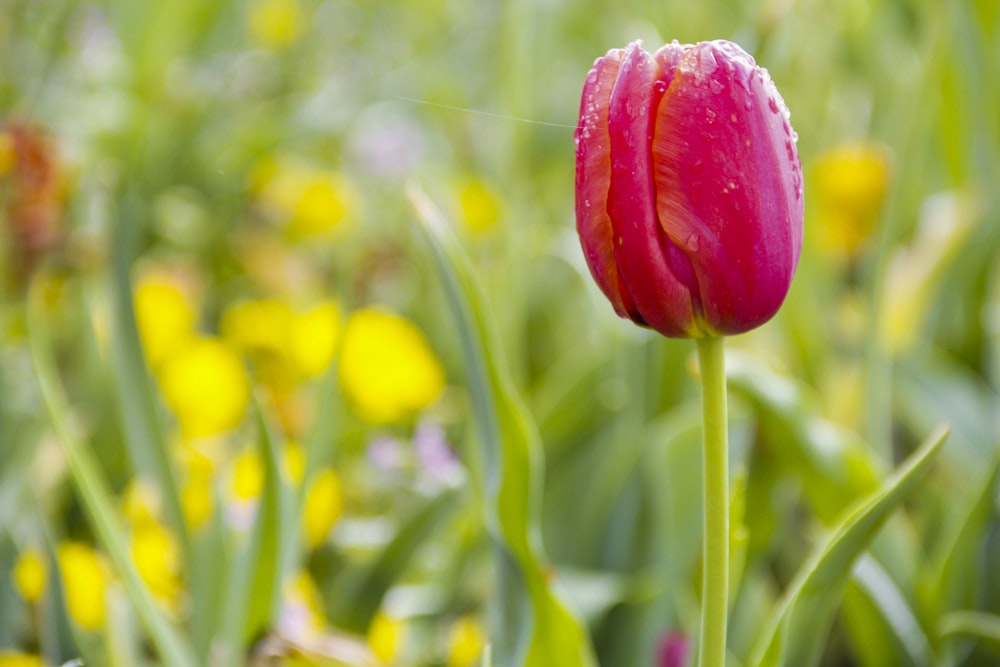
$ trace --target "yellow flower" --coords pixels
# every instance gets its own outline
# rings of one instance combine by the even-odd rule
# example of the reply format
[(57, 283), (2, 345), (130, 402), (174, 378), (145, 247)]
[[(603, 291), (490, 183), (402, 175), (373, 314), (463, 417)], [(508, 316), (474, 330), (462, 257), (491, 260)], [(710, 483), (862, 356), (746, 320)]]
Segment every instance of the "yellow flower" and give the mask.
[(339, 365), (340, 377), (345, 392), (362, 416), (375, 423), (387, 423), (403, 420), (431, 404), (443, 391), (445, 384), (443, 369), (418, 328), (408, 320), (377, 308), (369, 308), (354, 312), (347, 322)]
[(36, 603), (44, 592), (47, 580), (47, 565), (41, 553), (34, 549), (27, 549), (21, 553), (14, 567), (12, 574), (14, 586), (23, 599), (29, 603)]
[(294, 314), (291, 307), (287, 302), (271, 299), (243, 301), (229, 306), (223, 313), (220, 320), (220, 332), (225, 339), (246, 353), (262, 353), (281, 354), (288, 343), (288, 324)]
[(186, 522), (191, 529), (196, 530), (203, 526), (212, 515), (215, 503), (214, 490), (214, 482), (218, 469), (217, 460), (222, 456), (220, 443), (209, 440), (204, 440), (191, 442), (182, 440), (174, 445), (174, 449), (178, 454), (182, 481), (180, 489), (181, 508)]
[(4, 650), (0, 652), (0, 667), (44, 667), (44, 664), (39, 656)]
[(821, 249), (828, 253), (849, 257), (855, 255), (867, 241), (877, 220), (888, 189), (890, 174), (890, 162), (888, 150), (874, 142), (839, 146), (822, 156), (811, 171), (816, 199), (818, 240)]
[(484, 183), (477, 179), (470, 179), (461, 184), (458, 193), (458, 199), (462, 222), (472, 231), (478, 233), (485, 231), (494, 226), (499, 218), (500, 206), (500, 200), (496, 193)]
[(108, 579), (102, 559), (96, 551), (85, 544), (77, 542), (67, 542), (60, 545), (57, 550), (57, 558), (62, 578), (65, 599), (69, 616), (82, 628), (89, 630), (97, 630), (104, 624), (106, 612), (105, 603), (105, 589), (108, 583)]
[(181, 592), (180, 575), (180, 559), (176, 541), (171, 533), (167, 528), (155, 521), (144, 521), (132, 528), (132, 537), (131, 554), (139, 574), (155, 598), (170, 612), (177, 612)]
[(253, 38), (264, 47), (272, 49), (279, 49), (289, 46), (297, 40), (301, 33), (303, 20), (301, 7), (298, 0), (261, 0), (253, 4), (250, 15), (250, 28)]
[(204, 437), (214, 435), (236, 427), (242, 419), (249, 399), (249, 385), (240, 359), (230, 347), (217, 338), (201, 337), (191, 341), (165, 361), (160, 374), (161, 387), (166, 401), (175, 414), (184, 434), (189, 437)]
[(211, 516), (214, 506), (214, 500), (211, 475), (200, 473), (190, 473), (181, 488), (180, 497), (181, 505), (185, 520), (191, 529), (196, 530), (203, 526)]
[(122, 495), (122, 511), (125, 518), (131, 523), (135, 524), (155, 522), (159, 507), (159, 499), (155, 488), (137, 477), (132, 479), (126, 487)]
[(192, 299), (178, 282), (161, 273), (151, 273), (138, 280), (135, 290), (134, 301), (136, 319), (139, 332), (150, 367), (157, 368), (174, 349), (194, 335), (194, 328), (196, 316)]
[(383, 663), (390, 663), (398, 657), (404, 639), (405, 627), (403, 622), (380, 611), (375, 615), (370, 624), (367, 635), (369, 645), (374, 655)]
[(325, 301), (297, 315), (292, 319), (287, 344), (290, 358), (300, 373), (306, 377), (313, 377), (321, 374), (328, 368), (334, 357), (340, 329), (340, 314), (336, 302)]
[(285, 583), (279, 627), (282, 633), (294, 640), (307, 642), (317, 637), (323, 630), (326, 624), (322, 613), (323, 607), (322, 598), (314, 581), (307, 571), (299, 570)]
[(265, 474), (263, 462), (256, 450), (251, 448), (242, 453), (233, 463), (232, 475), (230, 487), (231, 497), (238, 502), (252, 501), (259, 498), (263, 490)]
[(284, 455), (285, 473), (290, 481), (296, 484), (300, 483), (304, 475), (306, 462), (304, 449), (299, 443), (292, 441), (285, 442)]
[(470, 667), (475, 664), (481, 653), (484, 645), (484, 637), (481, 625), (476, 619), (467, 616), (459, 619), (451, 626), (448, 636), (447, 667)]
[(270, 369), (279, 371), (270, 375), (283, 376), (294, 375), (307, 378), (319, 375), (329, 367), (335, 352), (340, 328), (339, 309), (334, 301), (324, 301), (304, 310), (296, 310), (286, 302), (273, 299), (243, 301), (227, 308), (220, 321), (220, 328), (224, 338), (266, 367), (270, 364)]
[(261, 202), (285, 225), (292, 238), (307, 239), (325, 235), (350, 219), (356, 207), (356, 196), (351, 182), (342, 174), (336, 171), (316, 168), (294, 160), (281, 159), (259, 170), (256, 180)]
[(323, 542), (334, 524), (341, 514), (343, 505), (340, 480), (332, 469), (326, 469), (317, 474), (311, 484), (306, 496), (303, 507), (302, 526), (304, 538), (309, 549), (314, 549)]

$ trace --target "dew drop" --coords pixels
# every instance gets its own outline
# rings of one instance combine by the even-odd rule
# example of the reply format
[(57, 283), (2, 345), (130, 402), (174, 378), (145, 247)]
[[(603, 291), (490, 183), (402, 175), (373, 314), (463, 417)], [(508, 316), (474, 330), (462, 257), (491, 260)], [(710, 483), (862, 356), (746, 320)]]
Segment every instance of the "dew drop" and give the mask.
[(776, 100), (772, 97), (773, 98), (769, 98), (768, 106), (772, 113), (776, 114), (780, 113), (780, 109)]
[(703, 161), (700, 159), (696, 159), (690, 166), (691, 172), (696, 174), (701, 172), (703, 165)]
[(715, 137), (714, 135), (706, 131), (702, 131), (700, 134), (701, 138), (707, 143), (714, 141)]
[(695, 234), (691, 234), (686, 241), (686, 245), (688, 249), (692, 252), (697, 253), (699, 250), (699, 237)]
[(724, 85), (718, 80), (713, 78), (714, 79), (710, 79), (710, 87), (713, 94), (718, 95), (722, 93), (724, 89)]
[(712, 124), (716, 121), (717, 116), (716, 112), (711, 109), (706, 109), (706, 121), (708, 124)]
[(737, 189), (737, 185), (734, 181), (730, 181), (728, 184), (729, 189), (733, 190)]
[(735, 113), (732, 113), (730, 117), (731, 122), (736, 123), (738, 119)]

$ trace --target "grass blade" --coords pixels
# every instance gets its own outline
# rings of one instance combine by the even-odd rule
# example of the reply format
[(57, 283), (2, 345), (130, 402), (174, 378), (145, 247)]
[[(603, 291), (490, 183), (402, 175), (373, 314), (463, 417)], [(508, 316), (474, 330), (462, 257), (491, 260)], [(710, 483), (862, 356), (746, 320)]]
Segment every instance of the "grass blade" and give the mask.
[(557, 598), (549, 584), (549, 574), (542, 555), (538, 522), (538, 508), (541, 458), (537, 430), (524, 409), (508, 375), (494, 324), (486, 309), (485, 300), (467, 258), (452, 237), (442, 217), (428, 197), (418, 187), (410, 187), (409, 196), (432, 250), (432, 254), (460, 339), (467, 384), (472, 400), (476, 432), (484, 465), (481, 484), (484, 491), (486, 525), (492, 542), (498, 576), (497, 599), (500, 619), (494, 639), (495, 661), (502, 667), (524, 666), (529, 667), (590, 667), (595, 661), (583, 627)]
[(948, 432), (946, 428), (939, 428), (876, 491), (859, 502), (839, 523), (825, 543), (818, 547), (796, 576), (769, 622), (767, 631), (761, 636), (747, 664), (754, 667), (808, 667), (815, 664), (834, 611), (857, 558), (862, 554), (889, 516), (907, 496), (918, 488)]
[(91, 451), (75, 436), (68, 420), (68, 404), (62, 390), (48, 349), (44, 346), (41, 328), (34, 324), (34, 318), (29, 316), (29, 338), (36, 377), (58, 441), (62, 448), (72, 477), (95, 535), (121, 577), (129, 598), (165, 665), (169, 667), (190, 667), (196, 664), (191, 650), (158, 607), (152, 595), (143, 582), (130, 556), (129, 549), (124, 539), (125, 531), (114, 508), (114, 499)]

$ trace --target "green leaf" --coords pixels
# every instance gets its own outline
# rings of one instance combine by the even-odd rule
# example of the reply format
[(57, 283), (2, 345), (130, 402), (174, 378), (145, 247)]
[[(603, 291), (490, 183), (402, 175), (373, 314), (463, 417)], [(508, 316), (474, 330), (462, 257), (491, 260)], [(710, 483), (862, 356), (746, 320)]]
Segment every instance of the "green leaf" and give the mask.
[(337, 612), (334, 619), (337, 626), (349, 631), (364, 633), (381, 605), (385, 595), (392, 585), (398, 581), (419, 548), (440, 524), (456, 507), (457, 498), (455, 492), (445, 492), (433, 498), (404, 520), (399, 531), (364, 572), (353, 574), (344, 590), (337, 593)]
[(974, 487), (974, 493), (960, 505), (957, 512), (944, 525), (950, 530), (945, 534), (940, 546), (920, 580), (926, 582), (927, 588), (922, 591), (926, 594), (930, 613), (936, 616), (948, 611), (974, 606), (977, 601), (980, 571), (975, 566), (984, 537), (984, 528), (993, 513), (994, 494), (1000, 477), (1000, 459), (996, 460)]
[(246, 539), (237, 535), (236, 555), (225, 590), (226, 599), (222, 619), (222, 633), (224, 640), (222, 660), (231, 665), (239, 665), (244, 652), (243, 648), (261, 632), (274, 616), (280, 601), (281, 579), (281, 549), (285, 538), (283, 509), (286, 493), (281, 475), (280, 460), (276, 442), (258, 399), (255, 403), (258, 426), (258, 443), (264, 468), (264, 484), (258, 503), (252, 534)]
[(878, 484), (881, 464), (875, 455), (855, 437), (821, 418), (817, 407), (810, 401), (805, 388), (790, 379), (777, 375), (749, 356), (731, 352), (727, 357), (727, 378), (730, 389), (750, 400), (760, 418), (760, 427), (769, 435), (768, 442), (780, 449), (780, 457), (804, 483), (803, 490), (807, 500), (821, 520), (828, 523), (834, 520), (849, 502), (873, 490)]
[(115, 501), (93, 453), (75, 434), (68, 418), (70, 411), (56, 372), (49, 349), (45, 346), (42, 328), (35, 323), (35, 318), (29, 316), (29, 338), (36, 377), (58, 441), (62, 449), (74, 483), (96, 537), (121, 577), (128, 596), (166, 667), (190, 667), (197, 664), (190, 648), (159, 608), (151, 593), (142, 580), (131, 558), (122, 523), (115, 509)]
[(168, 524), (179, 540), (185, 563), (191, 561), (190, 537), (181, 506), (179, 487), (163, 429), (136, 322), (126, 240), (116, 236), (113, 248), (114, 262), (111, 275), (113, 300), (112, 325), (112, 337), (108, 346), (116, 396), (126, 446), (135, 472), (156, 484), (163, 500)]
[(767, 630), (759, 640), (747, 664), (757, 667), (808, 667), (815, 664), (837, 604), (857, 558), (863, 553), (889, 516), (907, 496), (916, 490), (929, 469), (931, 461), (940, 448), (947, 434), (947, 428), (939, 428), (875, 492), (858, 502), (842, 519), (825, 542), (819, 546), (799, 571), (770, 619)]
[(939, 633), (942, 638), (953, 638), (961, 636), (970, 637), (975, 639), (984, 646), (1000, 655), (1000, 616), (983, 612), (969, 611), (955, 611), (944, 616), (939, 625)]
[(900, 649), (898, 655), (906, 659), (906, 664), (922, 667), (934, 664), (935, 658), (930, 641), (924, 632), (908, 602), (892, 578), (879, 562), (869, 554), (862, 554), (853, 570), (853, 580), (857, 585), (860, 592), (867, 597), (891, 631)]
[(495, 636), (496, 662), (502, 667), (590, 667), (596, 663), (583, 627), (556, 597), (549, 583), (550, 571), (543, 558), (538, 525), (541, 461), (537, 430), (529, 418), (510, 380), (493, 320), (487, 311), (481, 289), (475, 279), (469, 260), (457, 245), (439, 212), (425, 194), (414, 185), (408, 193), (431, 248), (433, 259), (458, 331), (474, 416), (474, 424), (484, 466), (482, 483), (486, 524), (492, 543), (498, 578), (496, 594), (499, 621)]
[(275, 615), (278, 608), (282, 583), (281, 570), (281, 547), (287, 540), (284, 508), (287, 504), (287, 490), (281, 474), (281, 458), (271, 426), (258, 399), (255, 403), (258, 426), (260, 451), (264, 466), (264, 483), (255, 521), (252, 550), (255, 555), (252, 579), (249, 586), (250, 596), (244, 633), (244, 637), (249, 641), (265, 628)]

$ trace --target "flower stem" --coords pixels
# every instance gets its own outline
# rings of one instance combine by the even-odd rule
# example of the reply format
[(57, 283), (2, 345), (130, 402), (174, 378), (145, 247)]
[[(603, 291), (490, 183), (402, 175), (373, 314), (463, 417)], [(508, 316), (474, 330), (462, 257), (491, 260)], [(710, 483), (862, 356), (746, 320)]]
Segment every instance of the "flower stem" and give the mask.
[(704, 498), (702, 608), (700, 640), (700, 667), (724, 667), (727, 629), (729, 571), (729, 500), (727, 410), (724, 351), (724, 337), (705, 337), (697, 340), (701, 378), (703, 413), (703, 458)]

